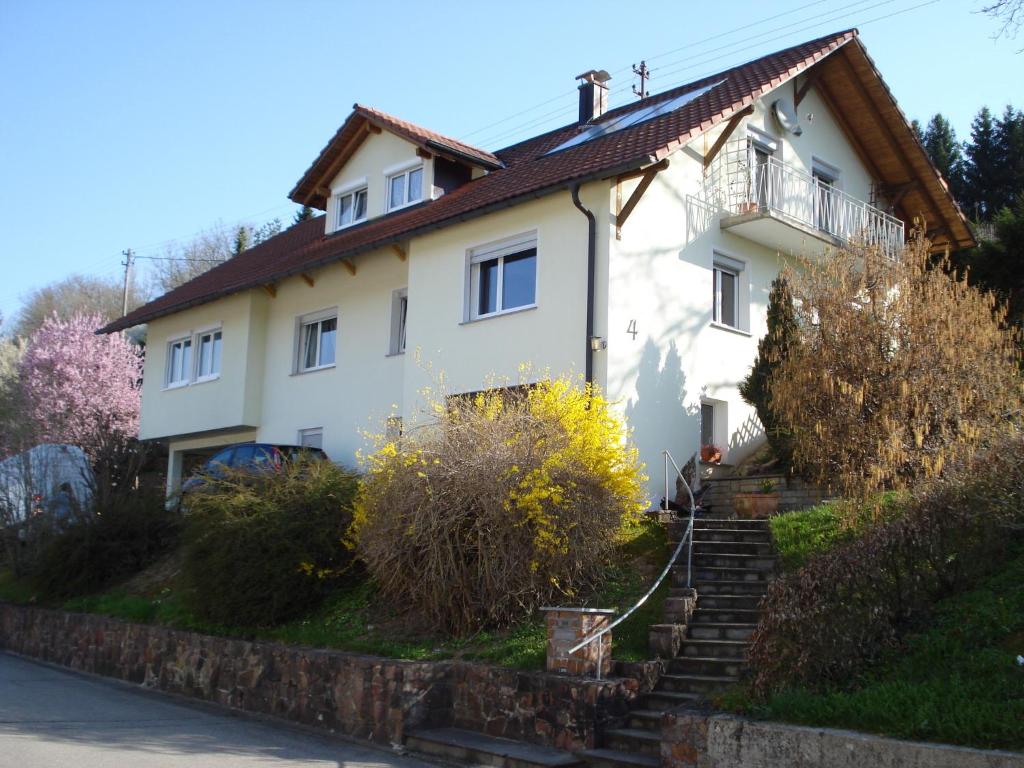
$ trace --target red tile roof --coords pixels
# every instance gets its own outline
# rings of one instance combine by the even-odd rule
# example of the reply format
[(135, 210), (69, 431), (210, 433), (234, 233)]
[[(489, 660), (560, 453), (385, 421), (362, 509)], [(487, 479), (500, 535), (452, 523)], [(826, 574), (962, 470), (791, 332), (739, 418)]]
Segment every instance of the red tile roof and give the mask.
[(606, 113), (602, 121), (662, 101), (724, 79), (723, 83), (673, 112), (550, 155), (544, 154), (578, 134), (578, 125), (571, 124), (511, 146), (492, 155), (376, 111), (358, 105), (296, 188), (292, 197), (316, 170), (337, 162), (338, 147), (353, 138), (366, 119), (420, 142), (430, 140), (503, 166), (440, 197), (326, 236), (322, 216), (304, 221), (107, 325), (101, 332), (116, 331), (333, 262), (408, 239), (422, 233), (480, 215), (518, 201), (539, 197), (587, 180), (605, 178), (658, 161), (682, 145), (741, 110), (763, 95), (857, 37), (856, 30), (848, 30), (804, 43)]

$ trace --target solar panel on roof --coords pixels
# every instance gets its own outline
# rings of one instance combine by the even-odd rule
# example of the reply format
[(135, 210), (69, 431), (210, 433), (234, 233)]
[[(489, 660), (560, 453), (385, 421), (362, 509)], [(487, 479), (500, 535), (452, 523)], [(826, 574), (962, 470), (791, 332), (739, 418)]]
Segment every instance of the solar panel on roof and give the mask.
[(544, 154), (549, 155), (648, 121), (679, 109), (721, 84), (725, 79), (682, 94), (662, 102), (630, 112), (589, 127), (567, 141)]

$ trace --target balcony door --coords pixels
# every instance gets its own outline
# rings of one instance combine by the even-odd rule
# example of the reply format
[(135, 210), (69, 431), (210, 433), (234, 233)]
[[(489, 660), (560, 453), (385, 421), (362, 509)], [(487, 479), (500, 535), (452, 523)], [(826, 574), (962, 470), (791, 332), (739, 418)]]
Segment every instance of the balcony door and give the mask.
[(749, 127), (747, 139), (747, 159), (749, 171), (749, 191), (748, 195), (749, 207), (762, 212), (776, 206), (776, 191), (772, 172), (773, 164), (771, 160), (778, 148), (777, 142), (765, 133)]
[(838, 169), (815, 158), (812, 165), (814, 212), (814, 221), (817, 228), (834, 236), (841, 236), (839, 229), (839, 211), (837, 189), (839, 174)]

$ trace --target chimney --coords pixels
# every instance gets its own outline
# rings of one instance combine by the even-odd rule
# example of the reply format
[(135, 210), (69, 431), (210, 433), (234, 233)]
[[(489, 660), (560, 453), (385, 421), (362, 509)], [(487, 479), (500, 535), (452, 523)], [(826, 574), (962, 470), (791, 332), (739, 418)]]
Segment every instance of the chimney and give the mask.
[(608, 81), (612, 78), (606, 70), (590, 70), (578, 76), (575, 79), (582, 81), (579, 86), (579, 123), (583, 125), (601, 116), (607, 110)]

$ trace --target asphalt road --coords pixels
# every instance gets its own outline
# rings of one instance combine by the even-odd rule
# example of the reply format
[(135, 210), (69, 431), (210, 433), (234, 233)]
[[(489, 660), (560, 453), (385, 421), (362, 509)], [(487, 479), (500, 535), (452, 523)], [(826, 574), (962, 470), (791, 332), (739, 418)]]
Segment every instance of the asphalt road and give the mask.
[(294, 768), (430, 768), (428, 763), (351, 743), (309, 734), (294, 728), (195, 707), (123, 685), (77, 675), (0, 653), (0, 768), (272, 768), (285, 765)]

